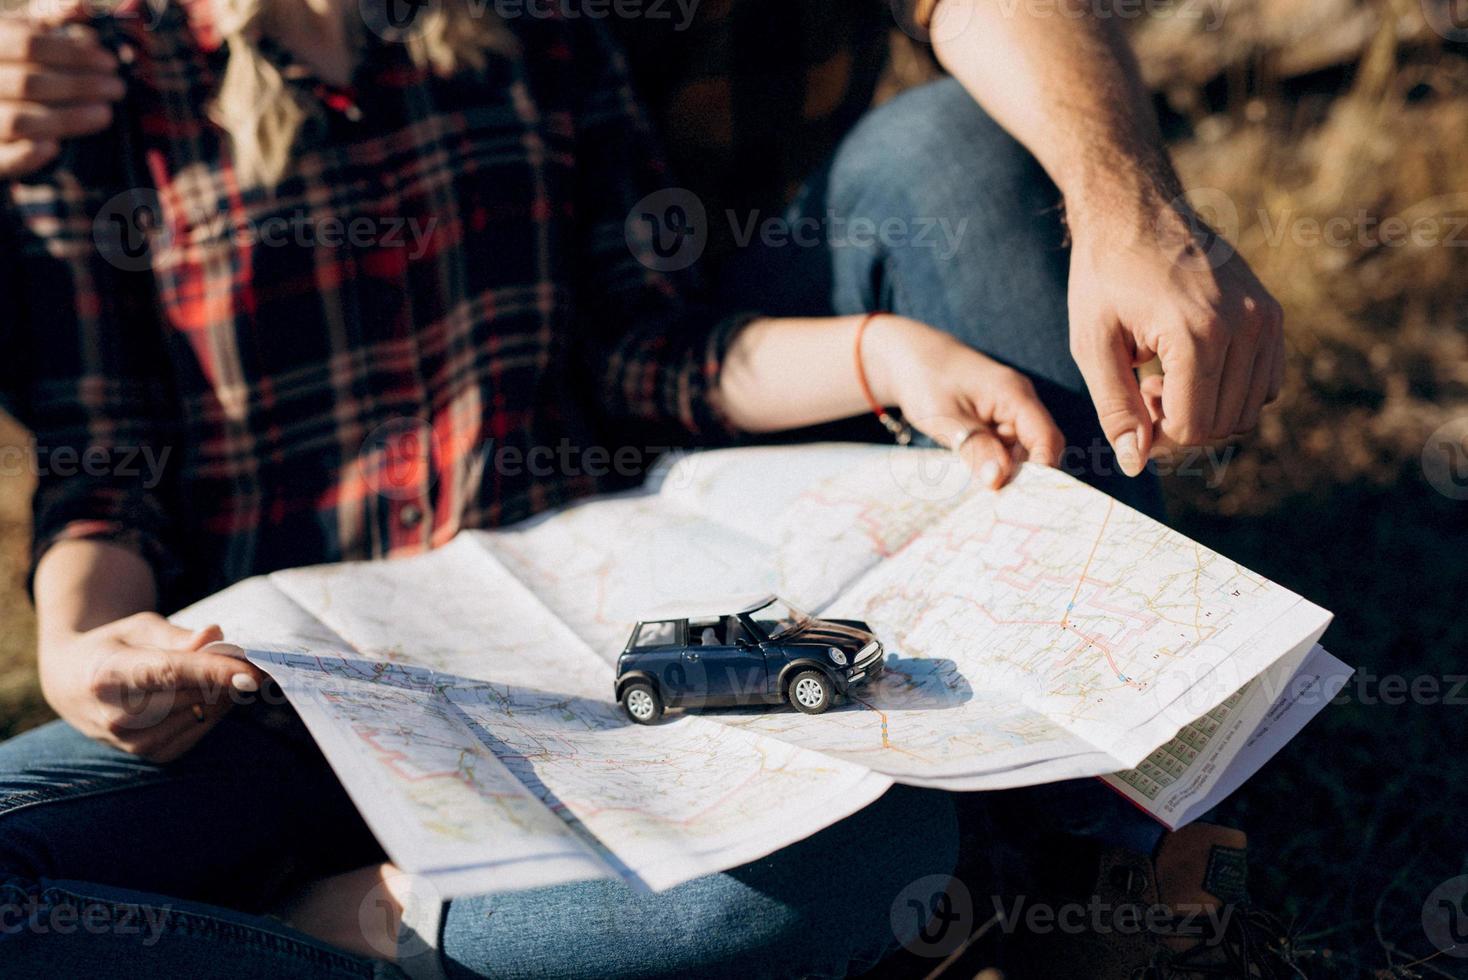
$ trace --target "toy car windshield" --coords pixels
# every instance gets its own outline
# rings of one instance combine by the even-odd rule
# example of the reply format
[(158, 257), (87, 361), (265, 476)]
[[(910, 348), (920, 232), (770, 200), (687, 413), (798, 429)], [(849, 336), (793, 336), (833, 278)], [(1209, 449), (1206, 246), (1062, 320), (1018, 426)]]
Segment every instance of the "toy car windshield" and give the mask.
[(813, 617), (784, 600), (772, 596), (770, 601), (749, 611), (749, 615), (765, 632), (768, 637), (773, 640), (802, 628), (813, 622)]

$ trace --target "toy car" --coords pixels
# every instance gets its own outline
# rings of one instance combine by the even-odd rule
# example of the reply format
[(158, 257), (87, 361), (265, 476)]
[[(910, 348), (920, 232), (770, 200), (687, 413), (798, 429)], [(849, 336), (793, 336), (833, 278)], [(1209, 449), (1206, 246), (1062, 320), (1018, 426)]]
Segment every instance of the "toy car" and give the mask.
[(771, 594), (730, 612), (718, 610), (660, 616), (639, 621), (619, 657), (614, 694), (635, 723), (656, 723), (666, 707), (693, 707), (788, 703), (806, 714), (824, 713), (836, 699), (880, 673), (884, 664), (884, 649), (865, 622), (817, 619)]

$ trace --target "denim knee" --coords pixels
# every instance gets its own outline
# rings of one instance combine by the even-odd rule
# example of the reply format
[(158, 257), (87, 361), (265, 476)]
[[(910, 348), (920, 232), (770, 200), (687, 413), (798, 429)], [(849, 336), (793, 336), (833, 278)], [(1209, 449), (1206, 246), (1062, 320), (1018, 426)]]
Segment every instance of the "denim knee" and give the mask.
[(1052, 386), (1056, 394), (1083, 392), (1083, 381), (1069, 353), (1068, 294), (1069, 254), (1059, 192), (1034, 157), (999, 125), (952, 79), (909, 90), (866, 116), (841, 144), (825, 171), (814, 179), (797, 205), (803, 217), (816, 218), (829, 228), (828, 273), (834, 313), (886, 309), (926, 322)]
[(867, 970), (895, 946), (894, 909), (915, 884), (951, 875), (957, 862), (957, 824), (951, 797), (939, 792), (896, 787), (876, 803), (812, 837), (745, 866), (692, 881), (657, 895), (639, 892), (620, 882), (585, 882), (522, 893), (457, 899), (448, 906), (443, 931), (443, 961), (449, 976), (642, 977), (846, 976)]
[(954, 78), (946, 78), (905, 91), (866, 115), (841, 142), (830, 167), (828, 200), (838, 208), (862, 200), (879, 202), (899, 200), (910, 210), (937, 215), (968, 204), (976, 192), (984, 193), (993, 219), (1000, 222), (1005, 211), (1028, 221), (1038, 213), (1050, 212), (1049, 229), (1059, 228), (1059, 191), (1034, 156), (991, 117)]
[(90, 787), (86, 775), (64, 770), (61, 761), (72, 747), (87, 748), (91, 744), (73, 729), (58, 720), (0, 743), (0, 876), (17, 876), (24, 879), (35, 879), (54, 874), (49, 857), (51, 851), (44, 805), (63, 798), (74, 790), (85, 793)]

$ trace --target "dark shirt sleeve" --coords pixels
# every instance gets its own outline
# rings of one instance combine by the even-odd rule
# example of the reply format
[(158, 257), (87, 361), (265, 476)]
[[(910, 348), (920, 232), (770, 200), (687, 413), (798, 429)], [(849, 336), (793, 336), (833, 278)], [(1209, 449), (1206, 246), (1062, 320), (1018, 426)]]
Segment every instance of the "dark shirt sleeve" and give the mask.
[(58, 541), (77, 538), (104, 540), (136, 551), (153, 565), (160, 592), (166, 592), (178, 569), (168, 490), (178, 413), (167, 389), (168, 370), (147, 241), (138, 224), (157, 214), (156, 200), (146, 188), (128, 187), (118, 174), (121, 148), (113, 131), (70, 146), (59, 163), (34, 178), (0, 185), (0, 238), (6, 250), (5, 330), (0, 335), (10, 367), (1, 377), (7, 409), (34, 434), (37, 487), (34, 498), (33, 566)]
[(673, 186), (642, 107), (632, 92), (622, 54), (600, 21), (581, 17), (576, 23), (575, 67), (579, 98), (576, 131), (578, 189), (575, 201), (581, 238), (577, 338), (590, 338), (579, 352), (591, 371), (602, 411), (611, 419), (674, 424), (704, 442), (724, 441), (734, 434), (712, 399), (728, 349), (741, 328), (757, 316), (753, 312), (721, 315), (696, 299), (701, 290), (692, 260), (707, 233), (696, 197)]

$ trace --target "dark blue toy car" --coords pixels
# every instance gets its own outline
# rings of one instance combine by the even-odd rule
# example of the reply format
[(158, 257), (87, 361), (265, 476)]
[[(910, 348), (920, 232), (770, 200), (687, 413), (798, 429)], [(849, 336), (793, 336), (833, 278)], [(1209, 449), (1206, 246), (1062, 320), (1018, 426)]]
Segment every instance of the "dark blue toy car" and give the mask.
[(656, 723), (666, 707), (694, 707), (788, 703), (807, 714), (821, 714), (838, 698), (882, 672), (884, 649), (865, 622), (817, 619), (772, 595), (733, 610), (648, 618), (637, 624), (619, 658), (614, 694), (635, 723)]

